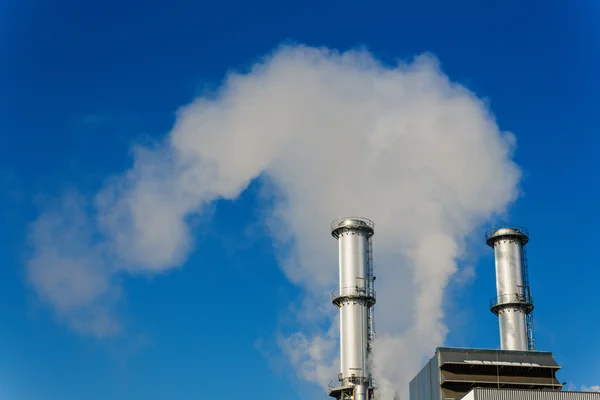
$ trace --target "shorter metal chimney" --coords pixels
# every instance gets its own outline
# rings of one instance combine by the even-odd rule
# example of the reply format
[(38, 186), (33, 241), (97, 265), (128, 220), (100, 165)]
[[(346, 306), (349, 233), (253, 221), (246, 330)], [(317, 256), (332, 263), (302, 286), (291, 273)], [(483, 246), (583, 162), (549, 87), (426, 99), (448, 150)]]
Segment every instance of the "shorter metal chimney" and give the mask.
[(492, 299), (490, 303), (491, 310), (499, 319), (501, 350), (535, 350), (535, 341), (533, 331), (533, 299), (530, 294), (525, 247), (529, 240), (529, 234), (526, 229), (518, 227), (507, 227), (492, 230), (486, 233), (486, 243), (494, 249), (495, 261), (497, 296)]

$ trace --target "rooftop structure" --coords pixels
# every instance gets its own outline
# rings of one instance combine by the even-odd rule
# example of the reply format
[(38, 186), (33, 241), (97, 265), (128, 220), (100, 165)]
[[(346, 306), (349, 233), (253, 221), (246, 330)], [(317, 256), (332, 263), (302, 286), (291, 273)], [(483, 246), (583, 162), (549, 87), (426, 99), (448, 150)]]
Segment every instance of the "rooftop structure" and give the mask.
[(563, 385), (556, 379), (556, 372), (560, 369), (551, 352), (525, 351), (514, 351), (440, 347), (436, 349), (435, 355), (410, 383), (410, 400), (459, 400), (475, 387), (492, 388), (508, 388), (534, 390), (559, 391)]

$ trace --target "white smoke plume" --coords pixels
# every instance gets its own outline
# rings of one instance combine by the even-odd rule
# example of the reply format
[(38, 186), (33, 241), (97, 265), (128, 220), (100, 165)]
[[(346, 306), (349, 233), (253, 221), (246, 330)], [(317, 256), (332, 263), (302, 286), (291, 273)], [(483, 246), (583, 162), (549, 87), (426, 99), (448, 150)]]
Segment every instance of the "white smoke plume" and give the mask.
[[(283, 46), (243, 73), (230, 73), (216, 93), (198, 98), (178, 111), (175, 126), (158, 148), (136, 148), (134, 166), (120, 177), (113, 178), (95, 199), (93, 214), (68, 211), (87, 206), (78, 201), (43, 215), (34, 225), (32, 239), (35, 255), (28, 264), (29, 277), (37, 292), (54, 307), (59, 316), (79, 331), (105, 336), (119, 329), (109, 307), (119, 297), (114, 280), (126, 273), (152, 273), (182, 265), (193, 246), (188, 218), (203, 212), (216, 198), (234, 199), (257, 177), (268, 183), (275, 199), (268, 221), (287, 278), (304, 288), (310, 312), (299, 312), (299, 320), (307, 323), (300, 331), (280, 338), (279, 343), (301, 378), (323, 385), (337, 377), (337, 328), (334, 308), (325, 296), (337, 283), (337, 244), (328, 231), (328, 223), (339, 216), (359, 215), (375, 220), (374, 252), (378, 299), (376, 311), (377, 327), (374, 367), (382, 388), (381, 399), (391, 399), (395, 390), (405, 395), (409, 380), (446, 335), (442, 295), (462, 253), (466, 236), (476, 227), (502, 211), (516, 198), (520, 171), (511, 159), (515, 141), (510, 133), (500, 131), (486, 104), (465, 88), (447, 79), (434, 57), (428, 54), (393, 66), (384, 65), (366, 51), (339, 52), (302, 46)], [(313, 320), (328, 321), (325, 327)]]

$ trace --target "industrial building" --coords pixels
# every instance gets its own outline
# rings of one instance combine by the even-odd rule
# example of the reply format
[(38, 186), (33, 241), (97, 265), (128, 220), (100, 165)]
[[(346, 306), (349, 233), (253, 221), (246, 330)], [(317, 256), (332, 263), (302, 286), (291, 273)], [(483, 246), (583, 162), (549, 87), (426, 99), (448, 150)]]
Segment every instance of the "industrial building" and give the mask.
[(494, 249), (496, 278), (496, 296), (490, 300), (490, 310), (499, 318), (500, 350), (491, 349), (437, 348), (434, 356), (410, 383), (410, 400), (511, 400), (515, 399), (547, 400), (600, 400), (600, 393), (562, 392), (563, 384), (558, 380), (556, 375), (560, 367), (550, 352), (536, 351), (533, 323), (533, 314), (534, 304), (530, 289), (525, 245), (529, 242), (529, 233), (524, 227), (504, 227), (486, 232), (486, 243)]
[[(440, 347), (436, 349), (435, 354), (410, 383), (410, 400), (600, 400), (600, 393), (568, 392), (563, 390), (563, 385), (556, 376), (560, 369), (551, 352), (537, 351), (533, 328), (533, 316), (534, 304), (530, 289), (525, 245), (529, 242), (529, 234), (526, 229), (518, 227), (504, 227), (486, 232), (486, 243), (495, 251), (496, 295), (490, 300), (490, 311), (499, 318), (500, 349), (477, 349)], [(331, 234), (338, 242), (339, 266), (339, 288), (332, 293), (332, 303), (339, 309), (340, 327), (340, 371), (337, 385), (330, 384), (329, 396), (342, 400), (373, 400), (378, 398), (375, 382), (371, 373), (371, 350), (375, 335), (374, 322), (374, 306), (376, 302), (374, 283), (372, 240), (375, 230), (373, 221), (359, 216), (335, 220), (331, 226)]]
[(509, 388), (533, 390), (561, 390), (562, 385), (555, 376), (560, 367), (549, 352), (449, 348), (438, 348), (434, 356), (410, 383), (410, 400), (457, 400), (462, 398), (475, 387), (492, 388)]

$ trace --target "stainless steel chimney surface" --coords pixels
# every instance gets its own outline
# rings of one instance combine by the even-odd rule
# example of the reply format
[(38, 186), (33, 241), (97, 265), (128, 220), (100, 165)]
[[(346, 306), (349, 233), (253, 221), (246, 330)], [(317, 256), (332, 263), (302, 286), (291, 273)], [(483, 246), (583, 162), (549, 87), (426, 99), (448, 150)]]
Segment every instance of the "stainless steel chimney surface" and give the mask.
[(486, 232), (486, 243), (494, 249), (495, 261), (497, 296), (491, 300), (490, 305), (491, 310), (499, 319), (501, 350), (535, 350), (535, 341), (533, 333), (533, 325), (532, 312), (534, 308), (533, 301), (530, 292), (525, 246), (529, 240), (529, 233), (525, 228), (506, 227)]
[(371, 239), (374, 233), (374, 222), (365, 218), (354, 217), (338, 219), (331, 224), (331, 235), (338, 240), (339, 252), (339, 289), (332, 293), (332, 303), (339, 308), (340, 316), (340, 361), (341, 371), (338, 377), (339, 383), (337, 387), (330, 387), (329, 396), (342, 400), (368, 400), (373, 399), (374, 386), (370, 370), (370, 355), (374, 334), (373, 307), (376, 301), (373, 285), (375, 278), (373, 274), (372, 251), (372, 243)]

